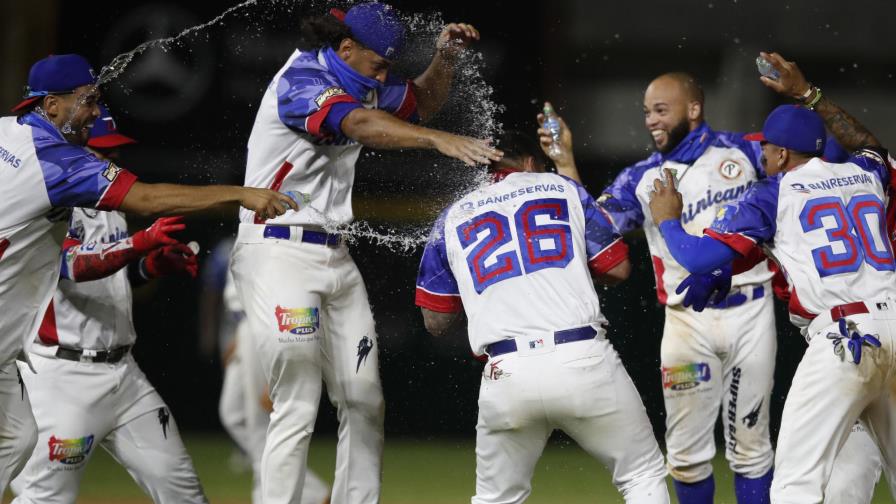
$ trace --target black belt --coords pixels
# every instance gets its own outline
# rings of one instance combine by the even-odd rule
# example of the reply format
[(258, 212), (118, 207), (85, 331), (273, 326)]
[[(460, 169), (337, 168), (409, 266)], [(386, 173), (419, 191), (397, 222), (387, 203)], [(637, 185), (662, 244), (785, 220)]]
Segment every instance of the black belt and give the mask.
[[(322, 245), (333, 248), (337, 248), (342, 244), (342, 239), (341, 235), (312, 230), (313, 229), (303, 228), (300, 240), (301, 242)], [(293, 238), (290, 226), (266, 225), (262, 234), (264, 238), (271, 238), (289, 240)]]
[[(591, 339), (596, 336), (597, 332), (592, 326), (584, 326), (582, 327), (554, 332), (554, 344), (560, 344)], [(492, 357), (518, 351), (516, 340), (512, 339), (506, 339), (486, 346), (486, 353)], [(536, 348), (535, 344), (539, 340), (534, 340), (530, 343), (530, 347)]]
[(104, 350), (95, 350), (68, 348), (60, 346), (57, 348), (56, 357), (62, 359), (80, 362), (107, 363), (116, 363), (126, 356), (132, 347), (131, 345), (126, 345), (106, 351)]

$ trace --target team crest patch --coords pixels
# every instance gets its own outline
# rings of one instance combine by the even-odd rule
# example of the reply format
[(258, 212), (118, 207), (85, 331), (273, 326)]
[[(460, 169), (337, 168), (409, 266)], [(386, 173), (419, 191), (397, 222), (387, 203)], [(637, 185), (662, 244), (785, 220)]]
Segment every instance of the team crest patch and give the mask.
[(287, 332), (298, 335), (304, 335), (316, 332), (319, 328), (319, 308), (294, 308), (292, 309), (275, 306), (275, 314), (280, 332)]
[(724, 177), (728, 179), (734, 179), (740, 177), (743, 171), (739, 163), (733, 160), (725, 160), (720, 164), (719, 168), (720, 174)]
[(110, 162), (106, 169), (102, 172), (102, 176), (110, 182), (114, 182), (118, 175), (121, 172), (121, 168), (116, 166), (115, 164)]
[(315, 100), (318, 108), (322, 107), (329, 99), (338, 96), (347, 94), (342, 88), (335, 86), (328, 88), (321, 93)]
[(672, 367), (663, 367), (662, 372), (663, 388), (674, 390), (687, 390), (698, 386), (702, 382), (708, 382), (711, 378), (710, 368), (707, 363), (695, 363)]
[(84, 460), (89, 454), (93, 446), (94, 438), (92, 434), (85, 437), (73, 439), (61, 439), (51, 436), (48, 442), (49, 448), (49, 459), (51, 462), (56, 461), (66, 465), (76, 464)]

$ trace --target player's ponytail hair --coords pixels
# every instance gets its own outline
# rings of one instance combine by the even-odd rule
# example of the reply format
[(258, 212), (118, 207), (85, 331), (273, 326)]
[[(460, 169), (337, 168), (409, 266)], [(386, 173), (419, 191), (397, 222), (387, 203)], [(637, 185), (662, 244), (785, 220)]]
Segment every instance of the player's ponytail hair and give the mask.
[(304, 50), (311, 50), (329, 46), (334, 49), (338, 49), (339, 45), (344, 38), (353, 38), (349, 29), (342, 21), (330, 14), (323, 15), (304, 19), (301, 23), (299, 49)]

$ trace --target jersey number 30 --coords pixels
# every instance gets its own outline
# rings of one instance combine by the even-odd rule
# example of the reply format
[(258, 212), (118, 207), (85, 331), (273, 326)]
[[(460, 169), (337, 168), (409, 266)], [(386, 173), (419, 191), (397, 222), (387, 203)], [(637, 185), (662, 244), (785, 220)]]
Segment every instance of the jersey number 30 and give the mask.
[[(884, 209), (884, 205), (877, 196), (870, 194), (861, 194), (853, 197), (846, 206), (839, 197), (821, 197), (807, 201), (799, 217), (804, 233), (824, 228), (830, 244), (811, 250), (815, 265), (821, 277), (843, 273), (857, 272), (863, 262), (880, 271), (896, 269), (893, 256), (886, 239)], [(824, 217), (832, 218), (834, 226), (825, 226), (822, 221)], [(835, 251), (833, 244), (839, 244), (838, 249), (843, 251)]]
[[(507, 279), (522, 275), (524, 270), (526, 274), (547, 268), (564, 268), (574, 256), (567, 203), (565, 199), (548, 198), (527, 201), (515, 213), (513, 219), (518, 247), (496, 255), (497, 250), (513, 240), (508, 217), (492, 210), (476, 216), (457, 227), (457, 233), (461, 246), (465, 249), (477, 241), (481, 233), (488, 232), (487, 236), (467, 253), (467, 262), (477, 293), (482, 293), (487, 287)], [(542, 215), (547, 216), (547, 223), (538, 224), (535, 220)]]

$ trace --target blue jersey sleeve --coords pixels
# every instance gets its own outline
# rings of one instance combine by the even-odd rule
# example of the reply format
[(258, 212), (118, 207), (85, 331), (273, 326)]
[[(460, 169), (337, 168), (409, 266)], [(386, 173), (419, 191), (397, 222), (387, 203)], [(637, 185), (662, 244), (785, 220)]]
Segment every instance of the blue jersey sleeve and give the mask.
[(776, 233), (777, 211), (780, 180), (784, 174), (779, 174), (775, 176), (763, 179), (753, 184), (744, 194), (739, 201), (722, 207), (719, 212), (716, 219), (704, 233), (723, 242), (745, 257), (756, 246), (763, 243), (772, 242)]
[(644, 221), (643, 209), (636, 195), (636, 188), (647, 168), (639, 165), (634, 165), (623, 170), (616, 178), (603, 192), (598, 201), (601, 207), (608, 212), (614, 225), (619, 233), (625, 233), (641, 227)]
[[(585, 237), (586, 251), (589, 262), (595, 261), (601, 255), (620, 240), (621, 236), (615, 229), (611, 218), (606, 211), (602, 209), (582, 185), (567, 177), (563, 176), (576, 190), (584, 212), (585, 224)], [(620, 261), (617, 261), (605, 270), (609, 270)]]
[(429, 240), (425, 246), (419, 269), (416, 285), (415, 305), (437, 312), (450, 313), (462, 311), (462, 305), (458, 285), (448, 261), (445, 239), (445, 212), (434, 224)]
[(385, 83), (378, 93), (378, 108), (392, 114), (401, 119), (413, 123), (417, 123), (421, 121), (417, 110), (417, 101), (413, 82), (409, 80), (405, 80), (395, 77), (390, 74)]
[(293, 64), (280, 76), (276, 84), (278, 114), (282, 123), (294, 130), (320, 137), (333, 136), (342, 137), (341, 121), (348, 113), (363, 106), (344, 90), (335, 77), (306, 56), (302, 55), (294, 60)]
[(105, 210), (113, 210), (118, 208), (126, 195), (137, 179), (133, 174), (109, 161), (101, 160), (82, 147), (71, 144), (52, 135), (38, 128), (34, 128), (34, 145), (51, 205), (55, 207), (84, 207)]
[(857, 165), (864, 170), (877, 175), (885, 188), (890, 183), (890, 172), (888, 166), (887, 155), (886, 151), (869, 148), (863, 148), (853, 153), (846, 161)]

